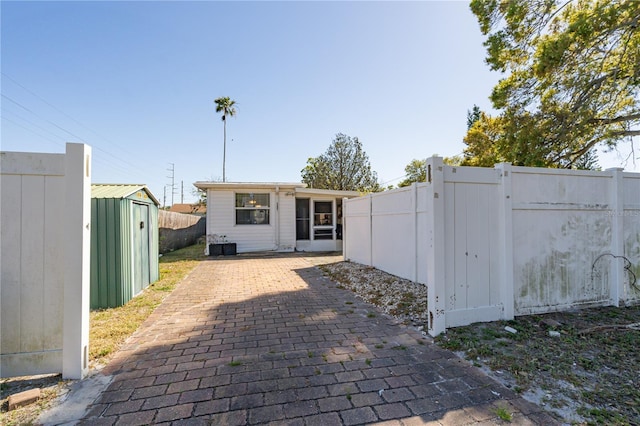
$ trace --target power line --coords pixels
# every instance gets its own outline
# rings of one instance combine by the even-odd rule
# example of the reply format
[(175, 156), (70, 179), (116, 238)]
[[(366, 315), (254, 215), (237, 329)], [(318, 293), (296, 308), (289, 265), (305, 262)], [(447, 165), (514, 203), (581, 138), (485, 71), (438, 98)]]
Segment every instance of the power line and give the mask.
[[(3, 94), (0, 95), (9, 101), (22, 108), (26, 111), (32, 114), (36, 117), (52, 125), (70, 135), (75, 138), (80, 142), (87, 142), (86, 139), (79, 136), (69, 131), (55, 123), (41, 116), (22, 104), (7, 96)], [(111, 157), (116, 160), (128, 165), (133, 170), (139, 174), (138, 166), (123, 159), (118, 157), (111, 153), (101, 148), (96, 144), (92, 144), (94, 149), (103, 153)]]
[(20, 124), (14, 121), (3, 115), (1, 119), (9, 122), (30, 132), (40, 137), (41, 138), (51, 142), (55, 144), (59, 147), (61, 145), (65, 146), (63, 142), (56, 141), (48, 137), (42, 135), (34, 131), (34, 130)]
[(15, 84), (53, 109), (66, 117), (81, 126), (93, 133), (95, 135), (114, 145), (123, 151), (133, 155), (133, 154), (111, 140), (101, 135), (94, 130), (73, 117), (66, 113), (56, 106), (45, 99), (41, 96), (36, 93), (23, 85), (5, 73), (0, 71), (3, 76)]
[[(52, 134), (56, 137), (60, 138), (64, 142), (56, 141), (49, 137), (43, 135), (21, 124), (16, 122), (5, 116), (2, 116), (2, 120), (4, 120), (28, 131), (41, 138), (54, 144), (59, 148), (65, 146), (65, 139), (45, 129), (44, 130)], [(130, 169), (127, 169), (121, 166), (108, 161), (98, 156), (93, 155), (93, 160), (99, 163), (116, 169), (120, 172), (128, 173)], [(32, 123), (28, 124), (36, 125)]]

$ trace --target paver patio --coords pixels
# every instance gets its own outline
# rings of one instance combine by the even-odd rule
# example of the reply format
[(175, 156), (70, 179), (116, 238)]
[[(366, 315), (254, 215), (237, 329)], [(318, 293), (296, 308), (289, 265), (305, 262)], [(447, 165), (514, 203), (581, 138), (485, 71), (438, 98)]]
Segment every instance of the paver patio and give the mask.
[(452, 353), (439, 348), (418, 332), (395, 321), (348, 291), (337, 288), (315, 265), (342, 260), (337, 256), (289, 254), (209, 259), (200, 263), (127, 342), (102, 373), (114, 375), (112, 383), (91, 407), (81, 424), (208, 424), (233, 425), (256, 424), (327, 425), (383, 424), (394, 425), (434, 424), (456, 425), (473, 424), (501, 424), (496, 411), (501, 407), (512, 414), (512, 424), (558, 424), (539, 407), (522, 399)]

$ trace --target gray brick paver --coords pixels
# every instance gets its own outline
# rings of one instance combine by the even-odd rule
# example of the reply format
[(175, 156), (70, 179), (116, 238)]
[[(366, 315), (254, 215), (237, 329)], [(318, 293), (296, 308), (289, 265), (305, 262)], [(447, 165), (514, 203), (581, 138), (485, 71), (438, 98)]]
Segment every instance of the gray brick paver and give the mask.
[(401, 403), (394, 403), (390, 404), (385, 404), (372, 407), (379, 417), (379, 418), (384, 420), (395, 419), (399, 419), (411, 416), (411, 413), (405, 405)]
[(159, 409), (156, 415), (156, 422), (164, 422), (182, 419), (189, 418), (193, 410), (193, 404), (189, 403), (189, 404), (176, 405)]
[(346, 396), (332, 397), (320, 399), (318, 401), (319, 408), (321, 412), (327, 412), (344, 410), (352, 408), (353, 406), (350, 401), (350, 399)]
[(168, 394), (187, 391), (197, 389), (200, 383), (200, 379), (193, 379), (189, 380), (183, 380), (179, 381), (169, 384), (167, 391)]
[[(279, 256), (218, 258), (203, 261), (166, 299), (115, 356), (103, 372), (115, 375), (111, 385), (89, 410), (81, 424), (166, 424), (181, 425), (222, 424), (352, 425), (378, 423), (388, 425), (428, 424), (431, 420), (446, 424), (457, 421), (491, 422), (479, 407), (489, 407), (497, 401), (511, 403), (515, 418), (522, 424), (553, 422), (552, 418), (538, 406), (525, 402), (452, 353), (435, 346), (430, 338), (399, 324), (345, 290), (339, 289), (311, 265), (321, 263), (321, 259), (298, 254)], [(336, 257), (326, 257), (326, 262), (339, 261)], [(377, 313), (375, 317), (367, 318), (369, 312)]]
[(357, 408), (340, 412), (344, 425), (368, 424), (374, 422), (378, 420), (378, 418), (374, 411), (369, 407), (364, 407), (360, 408)]
[(170, 395), (163, 395), (149, 398), (145, 399), (142, 406), (142, 410), (148, 410), (175, 405), (178, 401), (179, 397), (179, 394), (172, 394)]
[(197, 402), (211, 400), (213, 396), (213, 389), (209, 388), (210, 389), (199, 389), (195, 390), (187, 391), (180, 393), (179, 402), (180, 403)]
[(105, 416), (114, 415), (119, 415), (137, 411), (140, 410), (144, 400), (137, 400), (135, 401), (129, 401), (113, 403), (105, 410), (104, 414)]
[(149, 411), (141, 411), (132, 413), (128, 413), (120, 416), (115, 424), (118, 425), (129, 426), (148, 425), (152, 423), (157, 411), (151, 410)]
[(257, 393), (255, 394), (243, 395), (231, 398), (230, 407), (231, 410), (251, 409), (264, 406), (264, 402), (265, 398), (263, 393)]

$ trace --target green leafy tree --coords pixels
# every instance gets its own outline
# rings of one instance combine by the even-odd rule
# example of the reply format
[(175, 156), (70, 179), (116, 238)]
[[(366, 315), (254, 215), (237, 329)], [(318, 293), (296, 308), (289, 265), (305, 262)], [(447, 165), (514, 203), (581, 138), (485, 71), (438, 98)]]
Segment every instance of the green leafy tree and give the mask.
[(398, 184), (398, 187), (404, 187), (409, 186), (415, 182), (426, 182), (427, 170), (426, 164), (426, 160), (413, 159), (405, 168), (406, 178)]
[(480, 119), (481, 117), (482, 112), (478, 106), (474, 104), (472, 110), (467, 110), (467, 129), (470, 129), (474, 123)]
[[(515, 164), (558, 167), (577, 167), (590, 163), (582, 157), (593, 157), (597, 146), (613, 148), (620, 142), (640, 135), (640, 1), (471, 0), (471, 9), (478, 19), (482, 33), (486, 36), (487, 62), (491, 69), (507, 74), (494, 88), (491, 97), (493, 105), (501, 114), (497, 117), (484, 116), (471, 126), (466, 138), (465, 161), (484, 164), (490, 160), (509, 161)], [(480, 154), (479, 160), (470, 160)]]
[(371, 168), (369, 159), (357, 137), (352, 138), (342, 133), (338, 133), (325, 153), (317, 157), (309, 158), (305, 167), (302, 171), (302, 181), (311, 188), (337, 190), (348, 190), (364, 192), (376, 192), (382, 190), (377, 179), (377, 175)]
[(450, 166), (461, 166), (463, 162), (464, 159), (462, 155), (455, 155), (451, 157), (444, 157), (443, 159), (443, 163)]
[(221, 97), (214, 100), (216, 107), (216, 113), (222, 113), (221, 118), (223, 122), (223, 174), (222, 181), (226, 183), (226, 118), (227, 116), (231, 117), (236, 115), (235, 101), (230, 99), (229, 97)]

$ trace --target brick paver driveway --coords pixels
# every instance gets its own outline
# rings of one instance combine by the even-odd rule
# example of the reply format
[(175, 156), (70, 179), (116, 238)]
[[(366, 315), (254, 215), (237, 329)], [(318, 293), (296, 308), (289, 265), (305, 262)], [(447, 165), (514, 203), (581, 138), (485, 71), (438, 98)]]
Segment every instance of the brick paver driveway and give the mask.
[(316, 268), (317, 264), (340, 261), (340, 257), (291, 255), (221, 258), (203, 261), (171, 294), (102, 372), (115, 375), (110, 386), (91, 407), (83, 424), (226, 424), (230, 425), (271, 423), (301, 425), (408, 424), (498, 424), (498, 407), (513, 413), (513, 424), (555, 424), (554, 420), (535, 405), (526, 402), (450, 352), (440, 349), (418, 332), (399, 324), (345, 290), (339, 289)]

